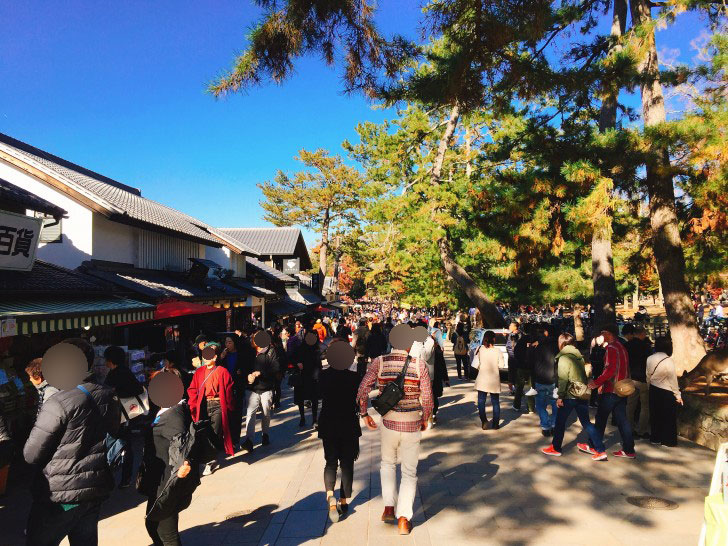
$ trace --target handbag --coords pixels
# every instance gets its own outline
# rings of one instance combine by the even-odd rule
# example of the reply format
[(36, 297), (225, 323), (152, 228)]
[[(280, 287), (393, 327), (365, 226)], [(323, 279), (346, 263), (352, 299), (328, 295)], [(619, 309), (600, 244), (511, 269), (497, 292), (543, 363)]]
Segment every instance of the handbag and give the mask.
[(383, 416), (393, 409), (401, 400), (404, 396), (404, 383), (406, 374), (411, 358), (408, 354), (401, 371), (396, 380), (388, 383), (384, 388), (376, 399), (372, 401), (372, 405), (377, 412)]
[(472, 369), (479, 370), (480, 363), (479, 354), (480, 348), (478, 348), (478, 350), (474, 353), (470, 363), (470, 368)]
[(150, 408), (147, 389), (145, 387), (142, 393), (133, 397), (119, 398), (121, 405), (121, 423), (129, 421), (141, 415), (147, 415)]
[(577, 381), (570, 381), (567, 390), (567, 394), (579, 400), (586, 400), (590, 399), (591, 395), (591, 389), (584, 383)]

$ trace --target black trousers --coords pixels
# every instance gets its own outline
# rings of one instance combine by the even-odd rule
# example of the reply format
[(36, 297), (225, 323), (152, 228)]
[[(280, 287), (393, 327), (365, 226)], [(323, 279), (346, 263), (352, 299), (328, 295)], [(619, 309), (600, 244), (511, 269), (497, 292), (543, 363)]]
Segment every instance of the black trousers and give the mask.
[[(464, 374), (465, 379), (470, 379), (470, 368), (468, 354), (465, 355), (455, 355), (456, 364), (458, 377), (462, 378)], [(462, 367), (462, 373), (461, 370), (461, 365)]]
[(65, 510), (57, 503), (34, 501), (31, 506), (27, 527), (26, 546), (58, 546), (67, 535), (70, 546), (98, 546), (98, 525), (100, 505), (100, 501), (84, 502), (69, 510)]
[[(316, 399), (309, 401), (311, 402), (311, 406), (313, 421), (314, 423), (317, 422), (318, 412), (318, 405), (319, 401)], [(301, 420), (305, 419), (305, 401), (301, 401), (298, 405)]]
[(677, 403), (673, 392), (650, 385), (649, 389), (650, 423), (651, 430), (650, 439), (653, 442), (658, 442), (664, 445), (673, 447), (677, 445)]
[[(175, 513), (174, 515), (159, 521), (152, 521), (148, 519), (145, 520), (145, 525), (148, 533), (153, 542), (154, 546), (181, 546), (181, 541), (178, 529), (179, 513)], [(154, 502), (154, 499), (149, 499), (147, 507), (147, 513), (149, 512)]]
[(121, 484), (129, 483), (132, 477), (134, 462), (134, 458), (133, 447), (131, 441), (131, 427), (128, 421), (124, 424), (120, 426), (119, 433), (119, 437), (125, 441), (126, 445), (122, 458), (121, 467)]
[(223, 440), (222, 411), (219, 400), (214, 400), (204, 399), (201, 409), (202, 419), (206, 418), (210, 420), (212, 429), (214, 433), (204, 461), (210, 462), (215, 461), (219, 451), (222, 451), (224, 446)]
[(326, 491), (333, 491), (336, 483), (337, 467), (341, 466), (341, 483), (340, 494), (341, 498), (350, 498), (352, 494), (353, 474), (354, 461), (358, 457), (359, 449), (359, 438), (353, 438), (343, 439), (335, 437), (336, 438), (324, 438), (323, 442), (324, 454), (326, 462), (324, 472), (324, 482)]
[(234, 386), (235, 407), (231, 415), (230, 429), (231, 439), (234, 446), (240, 442), (243, 413), (246, 407), (245, 402), (245, 389), (242, 383)]

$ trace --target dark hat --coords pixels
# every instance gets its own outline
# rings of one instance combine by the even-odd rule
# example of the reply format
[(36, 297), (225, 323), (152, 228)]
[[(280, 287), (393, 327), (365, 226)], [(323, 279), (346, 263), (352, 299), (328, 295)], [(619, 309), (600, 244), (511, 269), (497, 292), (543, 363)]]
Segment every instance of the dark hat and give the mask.
[(618, 328), (616, 324), (605, 324), (600, 327), (600, 332), (608, 332), (617, 337), (619, 336), (619, 332)]

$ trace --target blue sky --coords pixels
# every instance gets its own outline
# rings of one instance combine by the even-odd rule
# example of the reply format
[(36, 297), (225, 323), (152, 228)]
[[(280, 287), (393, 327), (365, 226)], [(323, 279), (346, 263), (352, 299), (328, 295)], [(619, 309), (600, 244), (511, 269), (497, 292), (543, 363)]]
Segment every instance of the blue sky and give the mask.
[[(355, 139), (354, 127), (361, 121), (381, 121), (392, 113), (371, 109), (365, 98), (343, 95), (339, 73), (314, 57), (298, 62), (297, 75), (280, 86), (272, 84), (218, 101), (204, 91), (208, 82), (231, 65), (234, 55), (244, 47), (246, 31), (259, 15), (251, 0), (191, 2), (166, 0), (80, 1), (0, 0), (0, 131), (140, 189), (144, 195), (218, 226), (264, 226), (256, 183), (272, 178), (278, 168), (291, 172), (300, 168), (293, 158), (299, 149), (327, 148), (338, 153), (343, 139)], [(678, 24), (658, 35), (658, 47), (687, 63), (695, 54), (689, 42), (699, 34), (702, 24), (694, 14), (681, 15)], [(418, 2), (407, 0), (382, 0), (378, 18), (384, 30), (417, 37)], [(314, 243), (314, 235), (307, 233), (307, 242)]]

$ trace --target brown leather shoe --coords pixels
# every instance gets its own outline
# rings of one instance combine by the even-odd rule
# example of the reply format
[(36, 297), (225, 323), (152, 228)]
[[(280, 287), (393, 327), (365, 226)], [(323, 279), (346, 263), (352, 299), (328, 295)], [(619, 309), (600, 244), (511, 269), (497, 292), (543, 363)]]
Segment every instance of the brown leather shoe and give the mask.
[(404, 517), (400, 517), (398, 521), (398, 529), (400, 535), (410, 535), (412, 528), (412, 524), (408, 519)]
[(396, 521), (394, 507), (392, 506), (385, 506), (384, 511), (381, 517), (382, 521)]

